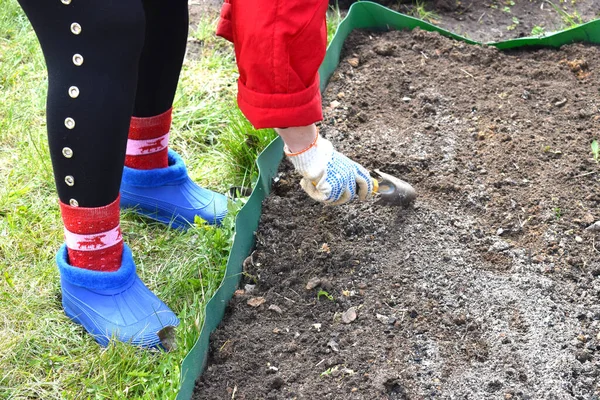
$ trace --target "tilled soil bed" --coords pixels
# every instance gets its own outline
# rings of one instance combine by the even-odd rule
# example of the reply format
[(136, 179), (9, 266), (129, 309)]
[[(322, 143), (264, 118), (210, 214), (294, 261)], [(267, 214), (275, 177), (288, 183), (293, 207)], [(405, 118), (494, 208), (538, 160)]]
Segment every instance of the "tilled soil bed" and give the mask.
[(600, 165), (593, 159), (589, 144), (600, 135), (600, 50), (592, 45), (572, 44), (558, 50), (544, 49), (500, 52), (493, 48), (472, 46), (419, 30), (411, 32), (356, 32), (347, 40), (345, 54), (324, 95), (325, 119), (320, 130), (339, 150), (371, 170), (377, 168), (411, 182), (420, 194), (413, 208), (401, 209), (366, 201), (331, 208), (311, 201), (301, 190), (290, 166), (285, 162), (265, 204), (254, 253), (245, 262), (242, 289), (237, 292), (222, 323), (212, 337), (208, 368), (197, 384), (195, 399), (596, 399), (600, 391), (600, 251), (597, 234), (584, 229), (600, 218)]

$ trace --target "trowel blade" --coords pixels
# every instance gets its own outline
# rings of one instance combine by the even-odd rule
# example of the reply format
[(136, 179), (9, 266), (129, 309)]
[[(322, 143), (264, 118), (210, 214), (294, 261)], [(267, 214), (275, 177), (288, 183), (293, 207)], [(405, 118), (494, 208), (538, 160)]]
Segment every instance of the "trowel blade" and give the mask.
[(414, 188), (408, 183), (394, 176), (384, 173), (377, 169), (373, 170), (383, 179), (379, 184), (379, 190), (378, 188), (379, 198), (377, 203), (389, 205), (395, 205), (405, 207), (409, 206), (416, 198), (417, 194)]

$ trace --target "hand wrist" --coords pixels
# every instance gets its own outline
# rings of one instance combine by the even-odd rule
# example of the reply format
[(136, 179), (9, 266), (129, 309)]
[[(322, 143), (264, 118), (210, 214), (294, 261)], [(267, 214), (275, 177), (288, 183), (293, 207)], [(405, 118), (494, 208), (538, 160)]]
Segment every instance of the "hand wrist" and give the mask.
[(281, 136), (285, 144), (285, 152), (289, 155), (295, 155), (306, 151), (315, 145), (318, 135), (318, 130), (315, 124), (310, 124), (312, 125), (301, 127), (279, 128), (274, 129)]
[(319, 137), (321, 136), (317, 132), (317, 135), (315, 136), (310, 144), (306, 145), (306, 143), (301, 143), (303, 144), (296, 147), (300, 150), (293, 150), (289, 148), (288, 144), (284, 144), (284, 152), (286, 156), (291, 157), (296, 157), (301, 155), (309, 151), (317, 146), (317, 142), (320, 140), (325, 140)]
[(299, 173), (306, 177), (315, 178), (321, 176), (325, 170), (328, 163), (331, 159), (334, 151), (333, 146), (328, 140), (318, 135), (313, 144), (306, 149), (296, 153), (292, 153), (286, 152), (287, 157)]

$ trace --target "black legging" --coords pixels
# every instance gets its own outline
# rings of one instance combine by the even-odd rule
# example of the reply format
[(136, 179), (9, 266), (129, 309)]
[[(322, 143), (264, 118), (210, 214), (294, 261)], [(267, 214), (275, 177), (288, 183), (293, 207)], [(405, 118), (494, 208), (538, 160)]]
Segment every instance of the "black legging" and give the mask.
[(82, 207), (99, 207), (113, 202), (118, 194), (124, 162), (130, 116), (145, 117), (157, 115), (168, 110), (172, 104), (185, 51), (188, 28), (188, 0), (19, 0), (39, 39), (48, 69), (47, 127), (50, 152), (58, 194), (61, 201), (68, 204), (74, 200)]

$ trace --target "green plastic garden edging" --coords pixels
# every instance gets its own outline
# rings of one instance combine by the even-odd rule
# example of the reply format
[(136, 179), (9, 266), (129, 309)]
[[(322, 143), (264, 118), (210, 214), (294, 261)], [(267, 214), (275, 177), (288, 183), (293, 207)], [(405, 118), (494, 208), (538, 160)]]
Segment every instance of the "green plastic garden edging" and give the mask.
[[(211, 333), (219, 324), (224, 314), (227, 305), (239, 283), (244, 259), (250, 254), (254, 245), (254, 233), (258, 226), (262, 208), (262, 202), (270, 192), (272, 179), (275, 175), (283, 155), (282, 141), (278, 138), (271, 143), (258, 157), (259, 178), (251, 196), (236, 218), (234, 240), (229, 257), (223, 282), (206, 307), (204, 321), (199, 339), (187, 355), (181, 366), (181, 384), (177, 399), (190, 399), (193, 393), (195, 382), (202, 372), (205, 366), (209, 349), (209, 338)], [(383, 30), (398, 29), (412, 29), (416, 27), (429, 31), (435, 31), (445, 36), (471, 44), (481, 44), (417, 19), (393, 11), (375, 3), (365, 1), (355, 3), (351, 6), (347, 15), (340, 24), (334, 37), (329, 45), (325, 59), (319, 71), (321, 80), (321, 90), (324, 90), (331, 75), (337, 67), (343, 43), (352, 30), (362, 28)], [(501, 49), (521, 48), (526, 46), (547, 47), (556, 47), (575, 42), (582, 42), (600, 44), (600, 20), (596, 20), (580, 26), (543, 37), (529, 37), (487, 44)]]

